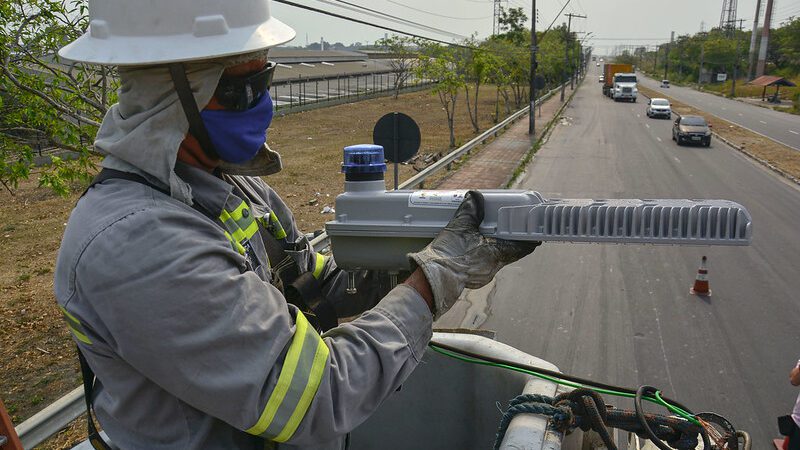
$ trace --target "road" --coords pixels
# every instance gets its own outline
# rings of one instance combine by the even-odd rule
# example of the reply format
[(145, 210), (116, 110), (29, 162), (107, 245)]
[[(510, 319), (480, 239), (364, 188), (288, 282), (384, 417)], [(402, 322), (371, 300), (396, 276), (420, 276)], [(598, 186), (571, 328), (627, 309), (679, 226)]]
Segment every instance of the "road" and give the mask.
[(776, 111), (756, 106), (683, 87), (673, 86), (668, 89), (660, 89), (660, 82), (646, 77), (639, 73), (639, 80), (643, 86), (663, 92), (673, 98), (689, 105), (703, 110), (743, 127), (764, 135), (776, 141), (800, 151), (800, 116)]
[[(800, 354), (800, 310), (797, 306), (800, 281), (798, 271), (800, 208), (800, 190), (715, 140), (710, 148), (676, 146), (671, 140), (671, 121), (646, 118), (643, 103), (615, 103), (603, 97), (593, 69), (565, 113), (566, 118), (539, 152), (517, 187), (536, 190), (546, 197), (579, 198), (718, 198), (738, 201), (749, 209), (755, 223), (752, 247), (699, 247), (568, 244), (545, 244), (530, 256), (500, 272), (495, 285), (486, 288), (491, 309), (481, 325), (482, 314), (473, 315), (481, 328), (497, 331), (497, 339), (554, 363), (566, 373), (629, 386), (652, 384), (697, 412), (714, 411), (727, 416), (737, 427), (749, 431), (755, 439), (754, 448), (767, 448), (777, 434), (776, 417), (789, 412), (799, 391), (788, 384), (788, 373)], [(708, 255), (712, 296), (704, 299), (689, 294), (702, 255)]]

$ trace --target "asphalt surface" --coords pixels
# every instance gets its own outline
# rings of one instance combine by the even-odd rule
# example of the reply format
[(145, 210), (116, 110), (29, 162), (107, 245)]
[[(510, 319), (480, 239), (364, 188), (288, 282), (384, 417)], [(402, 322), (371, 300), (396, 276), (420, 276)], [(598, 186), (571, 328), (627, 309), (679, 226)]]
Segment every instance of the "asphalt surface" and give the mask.
[[(565, 112), (565, 119), (536, 157), (517, 187), (539, 191), (546, 197), (577, 198), (715, 198), (735, 200), (749, 209), (755, 226), (752, 247), (693, 247), (581, 244), (545, 244), (532, 255), (500, 272), (487, 297), (491, 306), (487, 317), (474, 313), (473, 322), (481, 328), (497, 331), (497, 339), (554, 363), (566, 373), (634, 387), (644, 383), (655, 386), (695, 411), (715, 411), (729, 418), (735, 426), (752, 433), (755, 448), (770, 448), (772, 438), (777, 436), (776, 417), (790, 412), (799, 391), (788, 383), (789, 372), (800, 356), (800, 310), (798, 306), (800, 246), (800, 190), (715, 139), (710, 147), (678, 147), (671, 139), (671, 121), (646, 118), (645, 103), (616, 103), (602, 96), (593, 65), (588, 77)], [(689, 294), (702, 255), (708, 255), (712, 297), (700, 298)]]
[[(683, 87), (675, 86), (665, 89), (660, 88), (660, 82), (646, 77), (639, 73), (639, 81), (643, 86), (663, 92), (677, 100), (722, 118), (738, 125), (766, 136), (776, 141), (800, 151), (800, 116), (776, 111), (760, 107)], [(768, 88), (770, 92), (775, 88)]]

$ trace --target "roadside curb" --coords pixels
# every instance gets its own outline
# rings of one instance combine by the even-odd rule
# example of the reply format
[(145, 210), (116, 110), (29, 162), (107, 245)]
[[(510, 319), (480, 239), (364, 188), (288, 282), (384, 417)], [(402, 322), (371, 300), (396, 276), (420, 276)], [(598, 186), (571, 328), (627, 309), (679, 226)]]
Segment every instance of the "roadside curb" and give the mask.
[(712, 130), (712, 135), (727, 145), (749, 157), (751, 159), (766, 167), (777, 174), (796, 184), (800, 185), (800, 179), (797, 178), (770, 163), (769, 161), (759, 158), (745, 149), (744, 147), (739, 146), (718, 134), (718, 133)]
[[(759, 158), (742, 147), (721, 136), (720, 134), (712, 130), (711, 132), (713, 136), (728, 146), (739, 152), (784, 178), (800, 186), (800, 179), (782, 170), (766, 160)], [(650, 99), (650, 97), (640, 91), (641, 95)], [(681, 116), (678, 112), (672, 111), (673, 115)], [(726, 120), (721, 118), (720, 118), (720, 120)]]

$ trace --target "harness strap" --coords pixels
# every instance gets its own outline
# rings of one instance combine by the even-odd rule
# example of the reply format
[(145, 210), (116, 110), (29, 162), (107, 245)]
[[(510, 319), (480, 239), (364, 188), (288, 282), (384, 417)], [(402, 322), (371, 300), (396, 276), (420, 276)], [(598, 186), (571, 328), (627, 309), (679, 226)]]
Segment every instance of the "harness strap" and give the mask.
[(212, 159), (218, 159), (219, 157), (206, 129), (194, 96), (185, 70), (185, 66), (181, 63), (174, 63), (169, 65), (170, 74), (181, 105), (188, 122), (191, 135), (195, 137), (204, 153)]
[(76, 346), (82, 374), (87, 417), (88, 438), (92, 446), (96, 450), (113, 450), (103, 439), (95, 426), (92, 404), (92, 396), (95, 379), (95, 375), (86, 360), (80, 348)]

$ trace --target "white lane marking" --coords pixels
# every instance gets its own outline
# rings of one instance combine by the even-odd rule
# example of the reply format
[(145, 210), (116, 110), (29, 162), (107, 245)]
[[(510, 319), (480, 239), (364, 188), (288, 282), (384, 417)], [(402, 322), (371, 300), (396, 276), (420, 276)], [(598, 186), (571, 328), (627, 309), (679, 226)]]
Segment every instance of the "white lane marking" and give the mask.
[(788, 130), (789, 132), (794, 134), (796, 135), (800, 135), (800, 133), (799, 133), (796, 131), (792, 130)]
[(676, 162), (680, 163), (681, 161), (680, 162), (679, 158), (675, 157), (673, 157)]
[(660, 142), (662, 142), (662, 139), (660, 137), (656, 137), (656, 139)]
[(645, 122), (645, 125), (649, 130), (650, 126), (650, 125), (646, 123)]
[(766, 125), (767, 123), (767, 122), (759, 120), (760, 123)]

